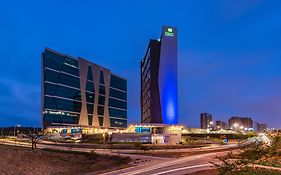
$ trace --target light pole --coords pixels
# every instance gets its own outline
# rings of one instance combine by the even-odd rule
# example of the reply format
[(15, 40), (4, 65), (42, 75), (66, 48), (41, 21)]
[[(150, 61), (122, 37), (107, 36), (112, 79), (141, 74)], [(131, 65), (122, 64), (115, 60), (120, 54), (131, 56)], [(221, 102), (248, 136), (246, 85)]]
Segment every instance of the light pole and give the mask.
[(208, 125), (208, 129), (211, 130), (213, 129), (213, 121), (210, 121)]
[(238, 124), (236, 122), (233, 126), (234, 130), (237, 130)]
[(14, 128), (14, 137), (16, 137), (16, 128), (21, 126), (19, 125), (15, 125)]

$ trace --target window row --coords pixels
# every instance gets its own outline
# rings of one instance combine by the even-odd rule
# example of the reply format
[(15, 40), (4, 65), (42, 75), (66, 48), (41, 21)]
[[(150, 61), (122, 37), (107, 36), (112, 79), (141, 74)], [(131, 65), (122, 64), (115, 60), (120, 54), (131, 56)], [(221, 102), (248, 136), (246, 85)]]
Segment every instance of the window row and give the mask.
[(44, 108), (48, 109), (59, 110), (66, 111), (79, 112), (80, 114), (81, 110), (81, 106), (82, 106), (81, 102), (66, 100), (58, 98), (50, 97), (45, 96), (45, 101)]
[(63, 71), (69, 73), (73, 75), (79, 76), (78, 61), (71, 58), (65, 57), (59, 54), (57, 54), (53, 52), (46, 50), (45, 49), (44, 58), (44, 67), (46, 67), (54, 69), (59, 71)]
[(122, 90), (123, 91), (127, 91), (127, 81), (118, 77), (114, 75), (111, 75), (110, 82), (110, 87), (111, 87)]
[(45, 91), (45, 95), (57, 96), (71, 99), (81, 101), (81, 94), (80, 90), (75, 89), (62, 86), (58, 85), (51, 84), (49, 83), (45, 83), (44, 90)]
[(80, 89), (80, 79), (76, 77), (71, 76), (63, 73), (57, 72), (47, 69), (45, 69), (44, 72), (44, 79), (45, 81), (49, 81), (55, 83), (57, 83), (69, 86)]
[(110, 118), (110, 123), (111, 127), (127, 127), (127, 120), (116, 119)]
[(111, 108), (109, 108), (109, 116), (111, 117), (122, 118), (127, 119), (127, 111), (120, 110)]
[(44, 122), (51, 123), (61, 123), (74, 124), (78, 124), (79, 120), (79, 115), (77, 114), (67, 115), (68, 113), (59, 114), (47, 113), (49, 114), (44, 114), (43, 116)]
[(122, 101), (110, 98), (109, 97), (109, 102), (108, 106), (111, 107), (119, 108), (122, 109), (127, 110), (127, 102)]

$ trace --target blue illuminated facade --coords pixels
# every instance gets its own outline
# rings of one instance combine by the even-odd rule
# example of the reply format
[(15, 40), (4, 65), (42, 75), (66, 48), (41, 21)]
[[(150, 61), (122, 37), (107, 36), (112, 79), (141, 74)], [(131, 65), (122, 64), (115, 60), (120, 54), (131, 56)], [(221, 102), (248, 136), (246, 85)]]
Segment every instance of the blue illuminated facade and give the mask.
[(155, 123), (174, 124), (178, 124), (178, 98), (177, 75), (177, 31), (175, 27), (162, 26), (162, 32), (160, 40), (150, 40), (148, 48), (144, 57), (141, 62), (141, 119), (142, 123)]

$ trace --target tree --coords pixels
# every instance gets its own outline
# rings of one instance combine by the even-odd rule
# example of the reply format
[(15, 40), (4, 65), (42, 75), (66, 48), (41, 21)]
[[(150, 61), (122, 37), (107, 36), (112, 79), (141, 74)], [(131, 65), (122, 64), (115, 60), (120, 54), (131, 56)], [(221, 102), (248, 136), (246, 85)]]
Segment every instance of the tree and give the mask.
[(32, 146), (32, 150), (36, 149), (37, 147), (37, 143), (38, 143), (43, 139), (43, 135), (38, 133), (39, 132), (34, 132), (36, 131), (29, 133), (26, 134), (27, 139), (28, 139)]

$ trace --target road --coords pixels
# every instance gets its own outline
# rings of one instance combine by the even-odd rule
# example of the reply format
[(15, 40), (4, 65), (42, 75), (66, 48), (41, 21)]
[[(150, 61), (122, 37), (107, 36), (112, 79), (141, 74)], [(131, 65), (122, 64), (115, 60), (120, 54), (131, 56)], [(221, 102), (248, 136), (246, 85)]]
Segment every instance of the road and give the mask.
[[(216, 156), (220, 156), (224, 155), (228, 152), (226, 151), (220, 151), (222, 152), (204, 154), (185, 157), (177, 159), (173, 159), (160, 162), (156, 163), (153, 163), (140, 166), (132, 167), (116, 171), (105, 173), (101, 175), (148, 175), (146, 174), (153, 175), (167, 175), (171, 174), (176, 175), (182, 175), (190, 173), (197, 172), (203, 170), (210, 169), (214, 168), (212, 164), (210, 162), (218, 163), (219, 162), (216, 158)], [(245, 142), (240, 145), (244, 146), (260, 141), (267, 144), (271, 142), (270, 141), (266, 136), (267, 135), (262, 134), (257, 137), (250, 138)]]
[[(153, 175), (169, 175), (167, 174), (179, 175), (191, 173), (214, 168), (210, 162), (219, 162), (215, 157), (224, 155), (228, 152), (220, 149), (224, 149), (237, 146), (237, 145), (229, 145), (227, 146), (217, 147), (195, 148), (185, 149), (181, 150), (182, 152), (203, 151), (210, 151), (210, 153), (203, 153), (199, 155), (196, 155), (178, 158), (166, 158), (150, 156), (142, 155), (134, 155), (132, 150), (124, 150), (119, 153), (114, 152), (117, 150), (100, 149), (96, 149), (95, 152), (103, 154), (108, 154), (126, 156), (130, 157), (133, 159), (138, 159), (145, 160), (145, 163), (141, 163), (129, 168), (123, 169), (102, 174), (104, 175), (148, 175), (146, 174)], [(38, 144), (37, 147), (40, 148), (48, 148), (64, 150), (68, 150), (88, 152), (94, 150), (90, 148), (82, 148), (53, 145), (43, 144)], [(257, 138), (247, 140), (243, 145), (249, 144), (254, 142)], [(21, 146), (26, 146), (30, 147), (30, 144), (26, 143), (21, 143)], [(14, 145), (14, 141), (6, 142), (4, 143), (7, 144)], [(212, 153), (213, 150), (219, 151), (221, 152)], [(175, 151), (174, 149), (170, 151)], [(91, 174), (86, 175), (92, 175)]]
[(210, 161), (213, 162), (218, 162), (216, 158), (214, 157), (224, 155), (228, 152), (224, 151), (223, 152), (215, 153), (209, 153), (198, 155), (191, 156), (168, 160), (156, 163), (147, 164), (139, 166), (133, 167), (128, 168), (101, 174), (104, 175), (148, 175), (146, 174), (153, 175), (166, 175), (170, 174), (177, 175), (181, 175), (208, 169), (212, 169), (214, 168)]
[[(216, 161), (215, 156), (225, 154), (225, 151), (221, 150), (226, 148), (233, 147), (233, 146), (212, 147), (198, 148), (191, 148), (187, 150), (185, 149), (181, 150), (182, 152), (203, 151), (210, 151), (210, 152), (214, 150), (219, 151), (223, 151), (219, 153), (211, 153), (191, 156), (179, 158), (169, 158), (150, 156), (136, 154), (132, 154), (131, 150), (127, 153), (122, 153), (110, 152), (113, 150), (103, 149), (98, 149), (94, 151), (101, 154), (107, 154), (125, 156), (129, 157), (135, 160), (138, 159), (136, 164), (132, 163), (133, 167), (116, 171), (105, 173), (105, 175), (116, 175), (122, 174), (126, 175), (141, 174), (154, 174), (158, 175), (163, 174), (185, 174), (188, 172), (194, 172), (198, 171), (212, 168), (212, 165), (208, 162), (212, 161)], [(76, 151), (89, 152), (94, 149), (88, 148), (80, 148), (74, 147), (58, 146), (43, 144), (37, 144), (37, 148), (47, 148), (63, 150), (69, 150)], [(25, 142), (18, 142), (17, 145), (18, 146), (30, 147), (30, 144)], [(3, 144), (15, 145), (14, 141), (1, 140)], [(174, 149), (170, 151), (175, 151)], [(86, 175), (92, 175), (91, 174)]]
[[(77, 151), (86, 152), (95, 151), (96, 153), (103, 154), (117, 155), (129, 157), (133, 159), (141, 159), (147, 161), (155, 161), (159, 162), (159, 160), (168, 160), (172, 158), (158, 157), (146, 155), (142, 155), (143, 151), (144, 150), (124, 149), (103, 149), (83, 148), (75, 147), (63, 146), (59, 144), (58, 145), (50, 144), (46, 144), (38, 143), (36, 148), (46, 148), (53, 149), (66, 150)], [(153, 150), (153, 152), (171, 152), (169, 153), (176, 152), (181, 152), (188, 153), (190, 152), (211, 151), (223, 150), (237, 147), (236, 143), (231, 145), (209, 146), (197, 148), (179, 149), (170, 149), (166, 150), (162, 149), (158, 150)], [(31, 144), (26, 142), (13, 141), (4, 139), (0, 139), (0, 142), (3, 144), (16, 146), (31, 147)]]

